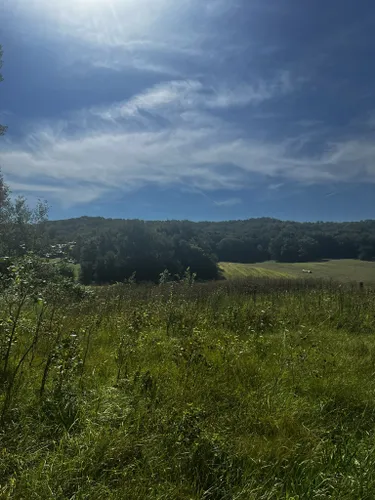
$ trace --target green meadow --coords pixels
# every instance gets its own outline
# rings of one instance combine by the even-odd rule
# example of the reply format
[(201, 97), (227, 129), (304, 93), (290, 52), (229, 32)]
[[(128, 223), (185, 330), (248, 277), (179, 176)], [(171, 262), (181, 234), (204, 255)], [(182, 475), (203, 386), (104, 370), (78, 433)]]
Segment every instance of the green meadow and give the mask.
[[(351, 259), (341, 259), (337, 260), (330, 260), (318, 262), (296, 263), (282, 263), (272, 261), (254, 264), (246, 264), (223, 262), (219, 264), (221, 270), (224, 277), (228, 279), (247, 277), (280, 278), (287, 278), (320, 279), (333, 280), (343, 282), (362, 282), (368, 284), (375, 283), (375, 263)], [(312, 271), (311, 275), (303, 273), (303, 269)]]
[(16, 269), (12, 284), (2, 291), (0, 301), (1, 371), (0, 498), (39, 499), (296, 499), (375, 499), (375, 295), (368, 287), (363, 290), (315, 280), (253, 278), (198, 284), (189, 276), (180, 282), (157, 285), (136, 285), (131, 283), (88, 289), (64, 279), (44, 282), (26, 269)]

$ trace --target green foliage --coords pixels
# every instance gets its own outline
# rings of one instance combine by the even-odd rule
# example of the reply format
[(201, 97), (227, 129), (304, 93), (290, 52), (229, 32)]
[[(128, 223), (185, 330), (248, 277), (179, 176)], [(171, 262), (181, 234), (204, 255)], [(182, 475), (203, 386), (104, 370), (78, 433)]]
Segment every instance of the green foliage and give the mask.
[(25, 254), (29, 251), (40, 253), (46, 244), (46, 239), (45, 226), (48, 214), (48, 205), (44, 202), (39, 201), (34, 208), (30, 208), (27, 204), (26, 199), (20, 196), (13, 201), (10, 196), (9, 187), (5, 184), (0, 171), (0, 258), (9, 257), (17, 257)]
[(201, 279), (215, 279), (218, 275), (218, 269), (214, 258), (193, 241), (171, 238), (141, 221), (127, 221), (123, 228), (117, 232), (108, 231), (86, 241), (87, 242), (78, 241), (78, 249), (74, 248), (75, 256), (81, 263), (81, 283), (109, 284), (126, 280), (135, 273), (137, 281), (142, 282), (149, 281), (157, 283), (166, 269), (170, 276), (175, 278), (182, 275), (188, 267)]
[(0, 435), (0, 491), (3, 498), (126, 498), (211, 499), (375, 498), (374, 400), (375, 318), (373, 314), (375, 299), (374, 291), (314, 281), (262, 280), (198, 283), (189, 269), (180, 281), (171, 281), (168, 272), (162, 272), (159, 285), (135, 285), (134, 280), (90, 291), (61, 274), (58, 266), (31, 255), (11, 264), (6, 284), (0, 295), (1, 374), (0, 401), (3, 431)]
[(212, 279), (218, 277), (217, 261), (239, 263), (253, 263), (273, 260), (286, 263), (320, 261), (330, 259), (350, 259), (373, 260), (375, 254), (374, 221), (367, 221), (348, 223), (299, 223), (265, 218), (240, 221), (217, 222), (161, 221), (146, 222), (137, 220), (121, 220), (83, 217), (78, 219), (49, 222), (47, 228), (50, 242), (78, 241), (71, 253), (71, 257), (81, 264), (83, 283), (111, 283), (125, 279), (135, 270), (139, 281), (158, 281), (160, 273), (167, 268), (172, 276), (183, 274), (188, 266), (196, 273), (199, 280)]
[[(1, 303), (2, 313), (0, 323), (0, 378), (3, 395), (1, 421), (3, 425), (13, 402), (17, 397), (18, 390), (24, 375), (24, 369), (27, 363), (31, 365), (35, 357), (38, 346), (43, 342), (54, 349), (61, 343), (62, 332), (53, 332), (53, 326), (57, 317), (56, 313), (59, 307), (64, 307), (67, 300), (71, 303), (72, 299), (80, 301), (87, 295), (86, 291), (72, 280), (66, 278), (61, 274), (59, 266), (53, 266), (37, 257), (30, 254), (25, 257), (14, 260), (10, 263), (6, 273), (3, 277), (2, 284)], [(50, 351), (47, 357), (46, 365), (49, 370), (52, 359), (56, 356)], [(46, 381), (47, 372), (45, 370), (41, 390), (43, 392)]]

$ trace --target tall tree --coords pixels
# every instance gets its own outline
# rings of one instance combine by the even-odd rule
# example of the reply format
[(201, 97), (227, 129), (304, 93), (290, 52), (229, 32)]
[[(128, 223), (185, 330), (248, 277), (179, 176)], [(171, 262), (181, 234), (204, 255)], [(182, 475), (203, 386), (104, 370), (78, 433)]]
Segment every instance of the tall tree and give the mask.
[(8, 185), (4, 181), (0, 170), (0, 257), (9, 256), (19, 256), (24, 254), (29, 250), (40, 253), (47, 244), (46, 239), (47, 234), (45, 224), (48, 217), (48, 205), (44, 202), (39, 201), (33, 209), (29, 207), (25, 198), (21, 196), (11, 199), (10, 192)]

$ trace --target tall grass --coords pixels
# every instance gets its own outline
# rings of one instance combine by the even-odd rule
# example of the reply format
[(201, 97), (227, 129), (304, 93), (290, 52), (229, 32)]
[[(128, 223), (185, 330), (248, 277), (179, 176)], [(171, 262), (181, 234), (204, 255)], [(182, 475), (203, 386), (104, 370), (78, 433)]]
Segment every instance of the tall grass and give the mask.
[(0, 497), (34, 499), (311, 499), (375, 499), (375, 296), (374, 292), (318, 281), (257, 280), (203, 284), (167, 283), (157, 286), (121, 284), (88, 292), (68, 283), (36, 285), (30, 294), (30, 280), (20, 280), (2, 291), (0, 302), (1, 372)]

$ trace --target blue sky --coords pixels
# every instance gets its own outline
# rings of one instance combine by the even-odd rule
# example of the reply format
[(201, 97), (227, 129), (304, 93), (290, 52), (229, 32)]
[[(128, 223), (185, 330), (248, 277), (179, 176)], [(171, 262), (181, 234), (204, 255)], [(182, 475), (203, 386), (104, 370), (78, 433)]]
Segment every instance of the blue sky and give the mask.
[(92, 215), (123, 218), (215, 220), (268, 216), (298, 220), (353, 220), (375, 218), (375, 3), (369, 0), (204, 0), (19, 0), (3, 0), (0, 40), (4, 50), (3, 82), (0, 86), (0, 122), (10, 126), (7, 135), (0, 140), (0, 166), (13, 191), (32, 199), (48, 199), (52, 218)]

